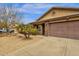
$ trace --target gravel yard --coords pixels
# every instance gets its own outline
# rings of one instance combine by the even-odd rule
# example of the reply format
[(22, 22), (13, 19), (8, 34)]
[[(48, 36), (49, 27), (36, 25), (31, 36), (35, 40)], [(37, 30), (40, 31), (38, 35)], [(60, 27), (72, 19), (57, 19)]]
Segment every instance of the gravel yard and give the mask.
[(77, 55), (75, 56), (79, 55), (79, 40), (64, 38), (55, 37), (51, 37), (47, 36), (49, 37), (37, 35), (38, 36), (31, 36), (31, 39), (26, 40), (25, 41), (23, 36), (16, 35), (14, 36), (0, 37), (0, 55), (4, 56), (8, 56), (6, 55), (11, 56), (65, 56), (63, 55), (67, 56), (66, 55), (70, 56), (73, 55)]

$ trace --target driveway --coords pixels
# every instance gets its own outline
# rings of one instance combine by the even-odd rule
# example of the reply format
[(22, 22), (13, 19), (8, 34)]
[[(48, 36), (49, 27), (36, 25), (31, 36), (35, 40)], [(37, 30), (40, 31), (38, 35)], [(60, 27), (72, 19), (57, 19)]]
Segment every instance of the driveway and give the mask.
[(0, 39), (0, 55), (5, 55), (14, 56), (12, 55), (21, 56), (64, 56), (69, 55), (67, 56), (72, 55), (79, 55), (79, 40), (64, 38), (55, 37), (51, 37), (47, 36), (49, 37), (45, 36), (32, 36), (32, 39), (30, 40), (22, 40), (22, 39), (15, 36), (13, 37), (8, 37), (10, 38), (6, 37)]

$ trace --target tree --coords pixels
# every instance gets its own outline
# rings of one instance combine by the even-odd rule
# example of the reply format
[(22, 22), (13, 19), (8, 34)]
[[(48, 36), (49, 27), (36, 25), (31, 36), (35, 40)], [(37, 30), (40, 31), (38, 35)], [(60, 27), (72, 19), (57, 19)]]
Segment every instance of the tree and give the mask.
[(22, 17), (21, 15), (20, 17), (20, 13), (16, 11), (17, 10), (13, 7), (6, 6), (2, 6), (1, 8), (0, 6), (0, 21), (1, 25), (0, 23), (0, 28), (5, 28), (6, 29), (10, 28), (14, 28), (15, 24), (19, 22)]
[(25, 24), (21, 24), (17, 26), (17, 28), (18, 32), (24, 35), (26, 39), (27, 38), (30, 38), (30, 35), (34, 35), (38, 34), (38, 33), (37, 29), (30, 24), (24, 25)]

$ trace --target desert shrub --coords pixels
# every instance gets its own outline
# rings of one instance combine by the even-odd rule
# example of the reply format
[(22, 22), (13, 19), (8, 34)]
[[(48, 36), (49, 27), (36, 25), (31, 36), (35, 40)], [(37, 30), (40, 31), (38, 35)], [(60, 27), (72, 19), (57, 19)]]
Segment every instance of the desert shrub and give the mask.
[(38, 32), (36, 28), (29, 24), (28, 25), (20, 24), (17, 28), (17, 29), (19, 33), (24, 35), (26, 39), (27, 38), (30, 38), (30, 35), (34, 35), (38, 34)]
[(36, 28), (32, 28), (34, 29), (31, 29), (31, 34), (33, 35), (37, 35), (38, 34), (38, 30)]

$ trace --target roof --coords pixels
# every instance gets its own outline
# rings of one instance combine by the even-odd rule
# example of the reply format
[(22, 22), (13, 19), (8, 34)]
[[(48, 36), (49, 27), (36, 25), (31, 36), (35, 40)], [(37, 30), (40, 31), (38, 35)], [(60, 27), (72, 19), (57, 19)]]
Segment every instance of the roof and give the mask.
[(40, 17), (37, 19), (37, 21), (44, 17), (46, 15), (53, 9), (60, 9), (71, 10), (79, 11), (79, 8), (75, 8), (74, 6), (74, 8), (70, 7), (53, 7), (51, 8), (45, 13)]
[[(33, 22), (30, 24), (38, 24), (47, 22), (60, 20), (65, 19), (70, 19), (74, 18), (79, 17), (79, 14), (72, 14), (74, 15), (63, 16), (63, 17), (51, 18), (51, 20), (47, 19), (49, 20), (39, 21)], [(78, 20), (79, 20), (79, 19), (75, 19)]]

